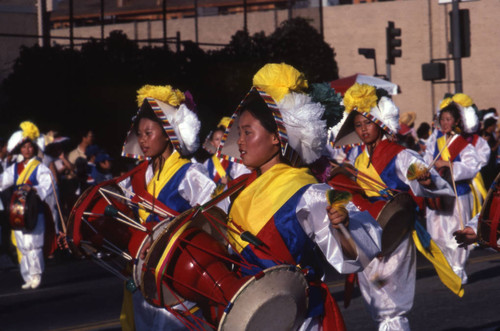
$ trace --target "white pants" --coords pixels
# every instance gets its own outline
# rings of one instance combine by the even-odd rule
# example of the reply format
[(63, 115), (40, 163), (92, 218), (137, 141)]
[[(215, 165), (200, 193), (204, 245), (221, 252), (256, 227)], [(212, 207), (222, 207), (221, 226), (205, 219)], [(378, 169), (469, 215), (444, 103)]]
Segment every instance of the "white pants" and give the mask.
[(14, 230), (15, 237), (18, 249), (21, 253), (21, 259), (20, 264), (21, 274), (25, 282), (30, 282), (33, 275), (42, 275), (44, 268), (44, 262), (43, 249), (44, 241), (45, 221), (43, 213), (39, 213), (35, 228), (30, 232), (26, 232), (22, 230)]

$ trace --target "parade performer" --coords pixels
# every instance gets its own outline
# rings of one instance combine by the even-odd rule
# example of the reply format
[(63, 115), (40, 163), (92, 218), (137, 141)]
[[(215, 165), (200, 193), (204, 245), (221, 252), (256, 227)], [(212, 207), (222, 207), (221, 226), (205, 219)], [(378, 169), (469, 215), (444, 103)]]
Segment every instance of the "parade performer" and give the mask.
[[(169, 86), (155, 86), (147, 85), (138, 90), (137, 102), (140, 108), (133, 120), (132, 128), (129, 132), (123, 147), (122, 156), (143, 160), (131, 173), (131, 176), (119, 184), (126, 190), (131, 189), (134, 193), (141, 196), (166, 209), (181, 213), (196, 205), (201, 204), (209, 200), (215, 188), (214, 182), (210, 179), (206, 170), (202, 164), (191, 163), (188, 158), (198, 147), (198, 134), (200, 127), (200, 123), (195, 113), (186, 105), (184, 93)], [(166, 309), (153, 307), (145, 301), (140, 292), (136, 291), (133, 296), (135, 326), (137, 330), (176, 330), (185, 329), (185, 325)], [(158, 216), (150, 214), (145, 210), (140, 209), (138, 215), (142, 222), (159, 221)], [(191, 308), (194, 304), (184, 302), (183, 307)], [(172, 307), (178, 309), (182, 307)]]
[[(361, 212), (350, 202), (342, 208), (326, 198), (336, 194), (327, 184), (319, 184), (307, 169), (299, 166), (312, 163), (320, 157), (326, 142), (326, 123), (321, 118), (325, 108), (319, 103), (313, 102), (308, 94), (304, 93), (308, 86), (303, 74), (287, 64), (266, 64), (253, 78), (253, 86), (234, 114), (219, 148), (219, 155), (233, 161), (240, 161), (253, 170), (251, 174), (244, 175), (229, 183), (230, 187), (245, 180), (245, 187), (237, 196), (233, 196), (229, 216), (228, 227), (247, 234), (254, 239), (251, 244), (237, 236), (229, 236), (230, 247), (252, 264), (253, 268), (241, 267), (240, 272), (244, 275), (253, 275), (276, 264), (292, 264), (306, 270), (310, 286), (308, 317), (299, 330), (318, 330), (345, 329), (339, 309), (322, 280), (325, 260), (342, 273), (356, 272), (379, 252), (380, 229), (372, 217), (366, 212)], [(357, 246), (352, 244), (344, 232), (347, 227)]]
[[(399, 110), (390, 98), (379, 94), (375, 87), (364, 84), (356, 84), (346, 91), (344, 98), (345, 111), (348, 115), (339, 127), (335, 144), (340, 148), (347, 149), (341, 142), (350, 134), (352, 139), (358, 138), (358, 143), (350, 145), (346, 161), (355, 167), (358, 174), (356, 181), (370, 201), (389, 201), (399, 192), (409, 192), (415, 196), (453, 195), (451, 187), (433, 170), (421, 173), (415, 178), (409, 179), (407, 174), (414, 167), (426, 168), (423, 160), (417, 153), (398, 144), (394, 140), (398, 128)], [(411, 330), (406, 315), (412, 307), (414, 298), (416, 274), (416, 251), (412, 232), (408, 232), (393, 251), (372, 261), (363, 271), (358, 274), (360, 288), (367, 308), (373, 319), (378, 322), (378, 330)], [(408, 219), (413, 211), (408, 210)], [(459, 289), (461, 284), (457, 278)], [(357, 136), (351, 136), (354, 131)]]
[(14, 133), (8, 141), (7, 149), (10, 154), (18, 154), (22, 155), (22, 160), (11, 165), (1, 176), (0, 189), (4, 190), (12, 186), (17, 190), (34, 191), (38, 197), (36, 204), (37, 208), (36, 220), (33, 229), (22, 229), (14, 230), (15, 243), (21, 256), (20, 261), (20, 270), (25, 283), (22, 285), (22, 289), (36, 288), (40, 285), (44, 268), (44, 243), (48, 245), (55, 241), (55, 230), (50, 209), (45, 202), (53, 195), (53, 180), (51, 172), (37, 157), (39, 150), (43, 150), (44, 144), (37, 126), (30, 122), (26, 121), (20, 124), (21, 130)]
[(212, 156), (203, 163), (212, 179), (217, 185), (217, 192), (221, 192), (226, 186), (229, 181), (251, 171), (240, 163), (232, 162), (228, 160), (219, 158), (216, 152), (222, 139), (224, 133), (231, 119), (228, 117), (223, 117), (214, 131), (210, 132), (204, 145), (204, 147)]
[[(449, 171), (456, 198), (450, 210), (441, 210), (427, 206), (427, 230), (443, 252), (455, 272), (462, 280), (463, 284), (467, 283), (467, 277), (464, 267), (469, 252), (467, 248), (459, 248), (453, 237), (455, 231), (463, 229), (465, 224), (469, 221), (472, 215), (473, 203), (473, 197), (471, 191), (471, 182), (480, 170), (480, 158), (476, 150), (468, 140), (470, 134), (476, 131), (479, 124), (477, 116), (472, 106), (472, 102), (469, 97), (463, 94), (456, 94), (451, 98), (446, 98), (441, 102), (438, 116), (439, 124), (429, 139), (424, 158), (427, 163), (433, 163), (439, 172)], [(469, 106), (460, 106), (464, 104)]]

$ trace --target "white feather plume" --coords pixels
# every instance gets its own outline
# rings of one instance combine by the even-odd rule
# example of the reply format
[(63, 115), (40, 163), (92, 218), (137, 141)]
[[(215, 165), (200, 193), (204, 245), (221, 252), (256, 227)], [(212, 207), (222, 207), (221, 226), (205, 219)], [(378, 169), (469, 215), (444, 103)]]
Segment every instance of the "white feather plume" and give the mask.
[(287, 132), (289, 143), (292, 148), (299, 153), (302, 159), (306, 164), (310, 164), (319, 158), (326, 144), (327, 140), (326, 121), (320, 119), (324, 112), (324, 107), (319, 103), (314, 103), (308, 95), (293, 92), (286, 95), (278, 104)]
[(185, 104), (181, 104), (170, 121), (179, 139), (181, 145), (181, 149), (186, 152), (186, 154), (194, 153), (199, 146), (199, 140), (198, 135), (201, 125), (196, 114), (191, 111)]
[(469, 134), (474, 133), (478, 130), (479, 126), (479, 119), (476, 113), (474, 108), (472, 106), (466, 107), (461, 107), (460, 105), (460, 108), (462, 120), (464, 127), (464, 131)]
[(379, 118), (393, 133), (397, 133), (399, 129), (399, 109), (390, 98), (382, 97), (378, 102), (378, 107), (380, 111), (380, 116)]

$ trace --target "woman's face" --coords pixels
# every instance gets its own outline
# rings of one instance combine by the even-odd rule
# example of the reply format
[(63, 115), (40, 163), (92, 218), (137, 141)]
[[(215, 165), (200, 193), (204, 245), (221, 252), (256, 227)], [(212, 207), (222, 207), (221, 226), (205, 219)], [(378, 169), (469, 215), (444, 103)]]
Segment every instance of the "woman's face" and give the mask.
[(443, 112), (440, 117), (439, 121), (441, 129), (443, 133), (448, 133), (452, 131), (453, 129), (458, 123), (455, 119), (450, 112)]
[(238, 145), (240, 153), (240, 157), (245, 165), (246, 166), (254, 169), (259, 168), (264, 171), (271, 167), (276, 161), (275, 155), (279, 161), (280, 142), (276, 133), (270, 133), (263, 127), (259, 120), (252, 115), (249, 111), (244, 111), (240, 116), (238, 130), (239, 134)]
[(35, 155), (35, 147), (34, 147), (32, 142), (28, 141), (21, 146), (20, 151), (21, 155), (23, 156), (24, 160), (28, 160), (34, 157)]
[(169, 144), (169, 139), (165, 134), (160, 124), (152, 120), (146, 118), (142, 118), (139, 122), (137, 131), (137, 135), (140, 147), (145, 157), (152, 157), (157, 156), (161, 154), (165, 151)]
[(216, 148), (218, 148), (221, 142), (223, 136), (223, 132), (221, 130), (217, 130), (213, 132), (212, 139), (211, 138), (210, 143)]
[(379, 126), (370, 120), (359, 113), (354, 119), (354, 125), (355, 131), (362, 141), (366, 144), (372, 144), (376, 142), (382, 138), (382, 132)]

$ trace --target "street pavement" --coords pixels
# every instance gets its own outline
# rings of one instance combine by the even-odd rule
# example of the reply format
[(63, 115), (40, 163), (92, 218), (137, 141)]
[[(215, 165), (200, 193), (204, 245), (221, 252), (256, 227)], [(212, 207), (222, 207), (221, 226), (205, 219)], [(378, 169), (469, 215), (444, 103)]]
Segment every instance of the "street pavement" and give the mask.
[[(18, 268), (4, 255), (0, 257), (0, 331), (36, 331), (40, 330), (63, 331), (71, 330), (92, 331), (96, 330), (113, 331), (121, 330), (119, 320), (123, 291), (122, 281), (90, 260), (78, 260), (65, 254), (60, 254), (54, 259), (48, 260), (41, 287), (35, 290), (21, 290), (22, 281)], [(433, 268), (420, 254), (417, 260), (417, 281), (414, 307), (409, 315), (412, 330), (454, 330), (463, 331), (467, 330), (492, 331), (500, 330), (500, 253), (482, 249), (475, 249), (471, 253), (467, 268), (470, 282), (465, 286), (465, 295), (461, 298), (452, 293), (440, 282)], [(365, 309), (358, 289), (356, 289), (350, 305), (346, 310), (343, 306), (343, 277), (339, 275), (328, 284), (341, 309), (348, 331), (376, 330), (376, 326)]]

